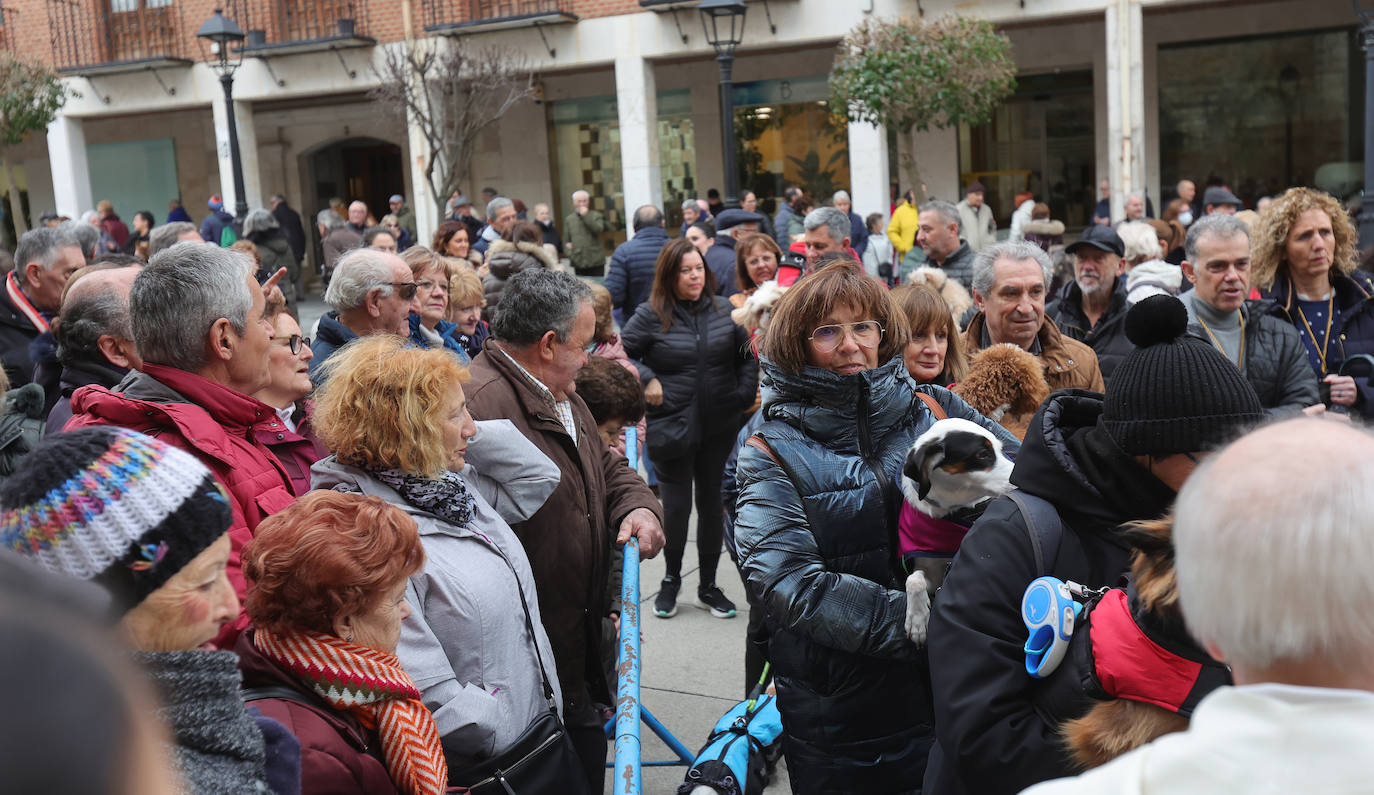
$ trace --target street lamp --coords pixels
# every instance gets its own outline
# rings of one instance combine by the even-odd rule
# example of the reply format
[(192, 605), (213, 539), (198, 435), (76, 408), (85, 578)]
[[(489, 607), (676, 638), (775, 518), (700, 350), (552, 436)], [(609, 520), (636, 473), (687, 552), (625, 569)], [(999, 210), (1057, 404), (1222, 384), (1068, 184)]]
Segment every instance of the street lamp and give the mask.
[(1368, 8), (1362, 7), (1361, 0), (1352, 0), (1352, 6), (1361, 23), (1360, 35), (1366, 61), (1365, 72), (1364, 176), (1359, 224), (1359, 238), (1361, 247), (1374, 246), (1374, 5)]
[(208, 54), (217, 56), (217, 60), (212, 60), (209, 65), (219, 77), (224, 92), (235, 197), (235, 218), (241, 225), (247, 213), (246, 197), (232, 92), (233, 75), (242, 62), (241, 51), (237, 58), (231, 58), (230, 47), (244, 42), (245, 34), (233, 20), (223, 16), (221, 9), (216, 9), (212, 17), (203, 24), (196, 34), (202, 45), (202, 49), (208, 49)]
[(745, 1), (741, 0), (702, 0), (699, 6), (706, 39), (716, 51), (721, 77), (720, 93), (721, 105), (723, 157), (725, 175), (724, 207), (738, 207), (738, 184), (733, 117), (734, 106), (733, 99), (732, 72), (734, 53), (742, 40), (746, 11)]

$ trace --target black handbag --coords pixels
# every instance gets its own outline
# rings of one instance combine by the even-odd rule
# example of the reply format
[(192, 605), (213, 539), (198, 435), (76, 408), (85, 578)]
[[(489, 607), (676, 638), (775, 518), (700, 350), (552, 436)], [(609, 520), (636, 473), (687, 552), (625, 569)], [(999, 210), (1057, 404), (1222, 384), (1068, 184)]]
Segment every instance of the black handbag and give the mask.
[[(464, 788), (474, 795), (588, 795), (584, 770), (566, 729), (558, 714), (552, 686), (539, 649), (531, 616), (518, 574), (500, 549), (493, 545), (493, 549), (510, 568), (515, 578), (528, 632), (540, 670), (543, 692), (550, 709), (537, 717), (511, 745), (485, 761), (459, 769), (449, 761), (449, 785)], [(452, 760), (446, 741), (444, 747), (446, 759)]]

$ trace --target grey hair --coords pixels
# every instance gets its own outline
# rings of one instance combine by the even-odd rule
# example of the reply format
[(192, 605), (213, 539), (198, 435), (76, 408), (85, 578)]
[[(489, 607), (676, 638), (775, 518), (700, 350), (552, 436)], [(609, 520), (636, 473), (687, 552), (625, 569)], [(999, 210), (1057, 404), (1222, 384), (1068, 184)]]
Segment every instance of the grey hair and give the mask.
[(201, 242), (184, 241), (156, 254), (132, 283), (129, 303), (134, 341), (141, 357), (146, 361), (196, 373), (206, 365), (206, 334), (219, 318), (226, 318), (237, 334), (242, 335), (247, 331), (247, 318), (253, 303), (253, 295), (247, 278), (255, 269), (255, 263), (244, 253)]
[(1143, 221), (1130, 221), (1119, 224), (1116, 232), (1123, 242), (1124, 248), (1122, 259), (1133, 265), (1149, 260), (1160, 258), (1159, 238), (1153, 226)]
[(199, 234), (197, 227), (191, 222), (173, 222), (156, 227), (150, 232), (149, 239), (150, 257), (177, 244), (181, 235), (188, 232)]
[(586, 195), (590, 200), (590, 196), (589, 192), (583, 189), (575, 190), (571, 195), (571, 199), (575, 201), (579, 195)]
[(98, 343), (100, 337), (107, 335), (128, 340), (134, 340), (128, 296), (121, 290), (101, 289), (92, 291), (74, 291), (63, 301), (59, 322), (53, 325), (54, 336), (58, 344), (57, 355), (59, 361), (66, 366), (74, 366), (84, 361), (102, 362), (104, 358)]
[(61, 228), (38, 227), (23, 234), (20, 238), (14, 253), (15, 267), (22, 273), (28, 263), (38, 262), (45, 271), (50, 270), (59, 258), (60, 248), (80, 244), (72, 238), (62, 233)]
[(394, 288), (391, 284), (393, 273), (389, 258), (395, 256), (390, 253), (368, 248), (358, 248), (344, 253), (338, 260), (324, 297), (325, 302), (339, 312), (346, 312), (364, 305), (370, 292), (380, 288), (382, 297), (390, 296)]
[(946, 224), (955, 224), (959, 233), (963, 231), (961, 218), (956, 206), (949, 202), (937, 199), (928, 201), (918, 207), (918, 214), (933, 212), (943, 219)]
[(1203, 216), (1190, 225), (1186, 234), (1184, 247), (1186, 260), (1194, 265), (1198, 264), (1198, 246), (1202, 237), (1210, 236), (1228, 239), (1241, 234), (1249, 240), (1250, 230), (1243, 220), (1231, 215), (1217, 213)]
[(73, 245), (80, 247), (85, 257), (89, 259), (99, 242), (100, 230), (96, 227), (82, 221), (69, 221), (60, 223), (56, 229), (59, 239), (63, 241), (58, 246)]
[(990, 295), (995, 283), (995, 265), (1000, 260), (1011, 260), (1015, 261), (1034, 260), (1042, 269), (1046, 289), (1048, 289), (1052, 276), (1052, 264), (1048, 254), (1036, 244), (1024, 241), (1007, 241), (991, 245), (979, 251), (975, 256), (972, 267), (972, 288), (981, 296), (986, 297)]
[(274, 216), (266, 209), (255, 209), (247, 214), (243, 226), (243, 236), (247, 237), (255, 233), (281, 228), (280, 224)]
[(803, 224), (805, 231), (813, 231), (824, 226), (832, 241), (837, 244), (848, 238), (851, 227), (849, 218), (846, 214), (833, 207), (818, 207), (807, 214)]
[(488, 202), (486, 209), (486, 216), (488, 223), (493, 219), (500, 210), (506, 207), (513, 207), (513, 201), (507, 197), (497, 196)]
[(1298, 664), (1319, 659), (1348, 672), (1362, 670), (1374, 645), (1374, 614), (1367, 609), (1374, 598), (1374, 580), (1367, 575), (1374, 564), (1374, 536), (1361, 527), (1374, 508), (1374, 463), (1368, 431), (1352, 425), (1339, 426), (1313, 418), (1300, 418), (1264, 427), (1205, 460), (1188, 479), (1178, 495), (1173, 533), (1180, 604), (1190, 633), (1204, 644), (1215, 645), (1227, 662), (1262, 668), (1278, 663)]
[(317, 225), (324, 226), (327, 231), (343, 227), (345, 223), (344, 219), (337, 214), (332, 208), (327, 208), (317, 212), (316, 221)]
[(837, 190), (832, 197), (832, 202), (847, 201), (853, 202), (850, 196), (845, 190)]
[(571, 337), (573, 325), (583, 305), (593, 303), (593, 293), (588, 285), (570, 274), (538, 268), (532, 268), (517, 273), (508, 280), (492, 320), (492, 333), (496, 339), (518, 346), (527, 346), (535, 343), (551, 329), (559, 342), (566, 343)]

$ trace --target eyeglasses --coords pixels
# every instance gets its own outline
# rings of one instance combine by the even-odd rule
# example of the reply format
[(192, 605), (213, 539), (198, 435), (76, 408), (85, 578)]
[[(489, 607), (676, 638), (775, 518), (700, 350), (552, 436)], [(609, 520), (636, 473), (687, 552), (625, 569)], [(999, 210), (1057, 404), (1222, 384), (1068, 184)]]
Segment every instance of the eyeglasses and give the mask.
[(310, 340), (298, 334), (292, 334), (288, 339), (277, 338), (273, 339), (275, 343), (288, 347), (290, 351), (293, 355), (299, 355), (303, 348), (310, 344)]
[(410, 300), (414, 298), (417, 293), (419, 286), (415, 281), (409, 282), (390, 282), (382, 284), (391, 286), (397, 289), (398, 296), (403, 300)]
[(867, 320), (849, 323), (820, 326), (815, 329), (809, 339), (817, 350), (822, 353), (829, 353), (839, 347), (843, 340), (847, 329), (851, 332), (857, 344), (865, 348), (875, 348), (883, 338), (884, 328), (874, 320)]
[(437, 290), (444, 293), (450, 292), (450, 285), (444, 281), (437, 281), (423, 280), (416, 283), (419, 290), (428, 293)]

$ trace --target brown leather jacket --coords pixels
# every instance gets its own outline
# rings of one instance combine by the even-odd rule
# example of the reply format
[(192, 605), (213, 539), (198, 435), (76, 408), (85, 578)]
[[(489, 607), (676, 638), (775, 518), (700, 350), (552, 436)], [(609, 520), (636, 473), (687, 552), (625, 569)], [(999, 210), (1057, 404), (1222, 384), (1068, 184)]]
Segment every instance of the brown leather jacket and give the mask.
[(493, 340), (488, 341), (469, 369), (471, 380), (463, 385), (469, 411), (476, 420), (507, 418), (560, 468), (561, 480), (556, 490), (530, 519), (511, 526), (523, 543), (533, 569), (543, 621), (552, 646), (565, 701), (565, 719), (571, 727), (600, 725), (600, 716), (593, 711), (591, 703), (613, 704), (604, 676), (599, 673), (614, 661), (601, 661), (600, 645), (602, 621), (607, 609), (612, 546), (621, 522), (635, 508), (648, 508), (662, 521), (661, 506), (642, 479), (603, 443), (592, 416), (580, 396), (570, 396), (578, 433), (575, 443), (557, 417), (555, 408)]
[[(1044, 365), (1046, 381), (1051, 391), (1073, 388), (1103, 392), (1105, 387), (1097, 356), (1091, 347), (1061, 333), (1053, 320), (1046, 316), (1038, 335), (1041, 351), (1038, 357)], [(970, 321), (964, 335), (965, 349), (969, 355), (983, 348), (980, 343), (986, 315), (980, 311)], [(1018, 415), (1005, 415), (1000, 423), (1019, 438), (1023, 438), (1034, 413)]]

